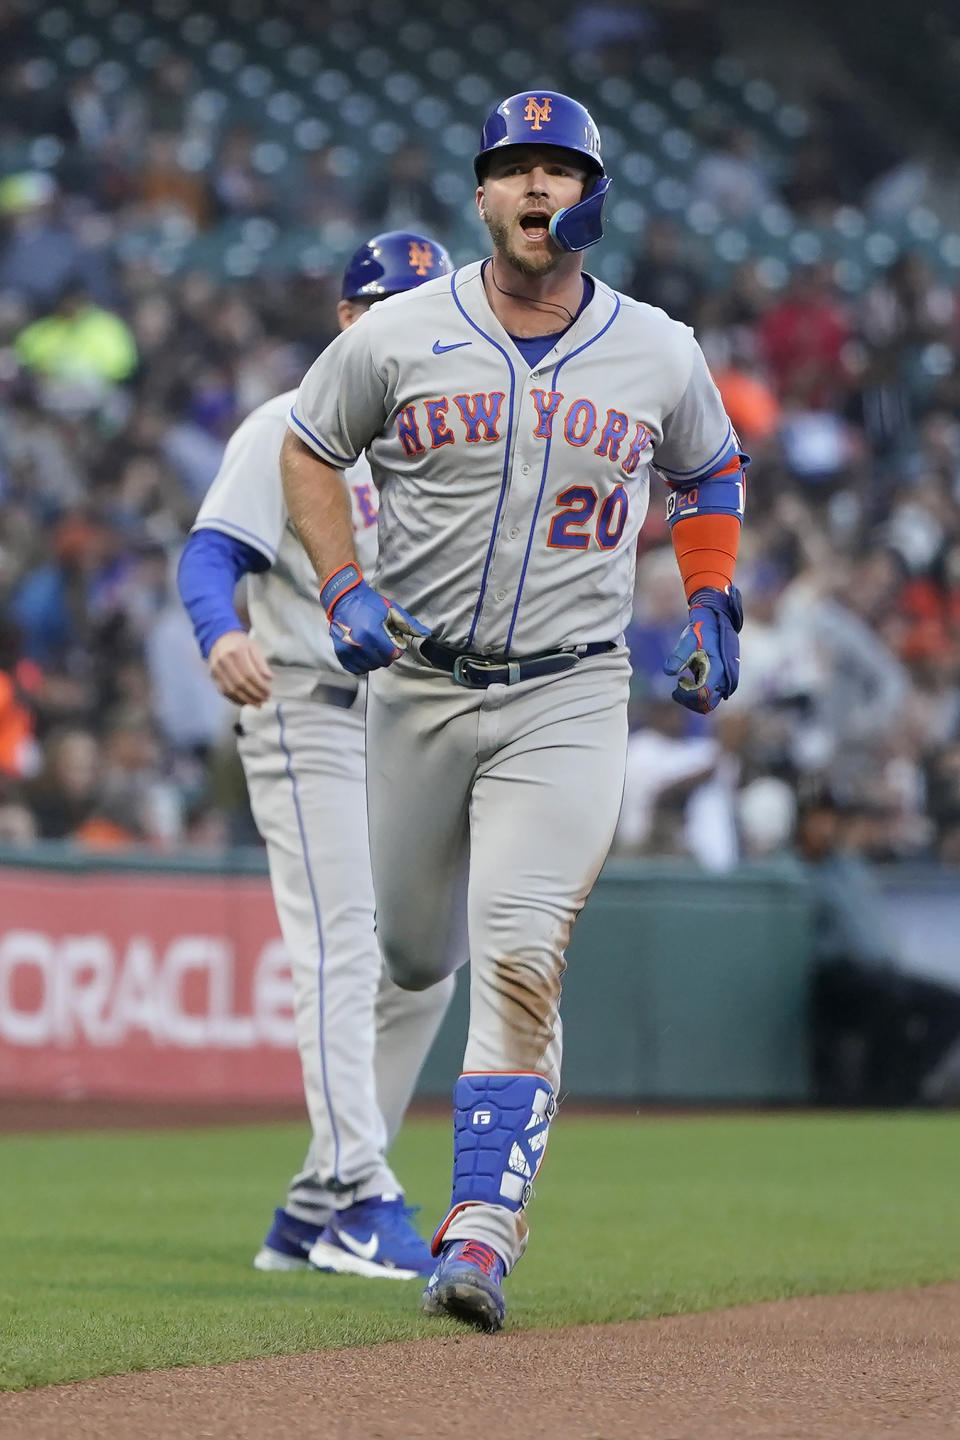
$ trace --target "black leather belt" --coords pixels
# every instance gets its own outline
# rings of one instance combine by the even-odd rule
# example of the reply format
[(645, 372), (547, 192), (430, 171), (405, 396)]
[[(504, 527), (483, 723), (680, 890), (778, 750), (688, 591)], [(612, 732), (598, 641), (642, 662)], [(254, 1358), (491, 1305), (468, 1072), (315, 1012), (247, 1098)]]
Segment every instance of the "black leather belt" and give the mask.
[(581, 659), (616, 649), (616, 642), (594, 642), (566, 650), (555, 650), (521, 658), (473, 654), (448, 647), (426, 637), (418, 644), (419, 653), (425, 661), (434, 667), (449, 672), (456, 683), (469, 688), (486, 688), (493, 684), (514, 684), (521, 681), (561, 673), (575, 667)]
[(351, 708), (357, 699), (358, 689), (353, 689), (332, 685), (321, 684), (314, 687), (310, 694), (310, 699), (339, 708)]

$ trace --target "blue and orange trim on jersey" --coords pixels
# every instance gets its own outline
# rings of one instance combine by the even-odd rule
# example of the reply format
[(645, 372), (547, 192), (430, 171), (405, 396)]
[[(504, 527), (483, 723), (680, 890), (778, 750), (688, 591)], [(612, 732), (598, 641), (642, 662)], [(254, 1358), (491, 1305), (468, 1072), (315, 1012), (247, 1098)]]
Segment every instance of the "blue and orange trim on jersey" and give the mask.
[(683, 488), (699, 479), (705, 478), (723, 469), (739, 450), (739, 442), (728, 419), (727, 429), (722, 443), (710, 458), (688, 471), (673, 470), (656, 461), (656, 467), (668, 483), (677, 488)]
[(508, 421), (500, 486), (490, 537), (485, 557), (479, 592), (465, 648), (472, 649), (476, 631), (480, 621), (501, 516), (508, 488), (514, 423), (514, 401), (517, 381), (515, 368), (506, 349), (492, 336), (488, 334), (467, 312), (457, 293), (456, 282), (459, 270), (450, 277), (451, 294), (457, 308), (470, 327), (491, 344), (503, 358), (509, 372)]
[(355, 455), (349, 458), (341, 456), (331, 449), (303, 423), (291, 408), (288, 418), (290, 424), (303, 434), (312, 448), (321, 452), (323, 456), (329, 457), (329, 463), (338, 468), (348, 468), (357, 462), (359, 455)]
[[(508, 655), (515, 630), (538, 519), (545, 491), (553, 436), (552, 421), (548, 426), (549, 433), (545, 441), (544, 457), (539, 488), (530, 526), (526, 548), (504, 652)], [(614, 310), (604, 325), (591, 337), (559, 360), (552, 373), (550, 381), (551, 394), (558, 392), (558, 378), (564, 366), (600, 340), (611, 327), (619, 314), (621, 306), (617, 296)]]
[(224, 517), (204, 515), (195, 522), (191, 533), (195, 534), (203, 529), (215, 530), (252, 547), (260, 552), (271, 566), (276, 562), (277, 552), (266, 540), (232, 520)]

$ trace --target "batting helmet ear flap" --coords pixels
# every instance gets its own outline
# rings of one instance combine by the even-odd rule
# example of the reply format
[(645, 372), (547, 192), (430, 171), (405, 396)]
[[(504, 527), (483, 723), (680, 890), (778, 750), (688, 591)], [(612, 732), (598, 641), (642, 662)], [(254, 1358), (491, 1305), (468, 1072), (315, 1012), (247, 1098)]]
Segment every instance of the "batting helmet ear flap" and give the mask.
[(610, 177), (599, 176), (588, 189), (588, 193), (575, 205), (563, 208), (554, 213), (549, 222), (549, 234), (563, 251), (574, 252), (581, 251), (600, 240), (603, 234), (602, 212), (606, 194), (611, 184)]

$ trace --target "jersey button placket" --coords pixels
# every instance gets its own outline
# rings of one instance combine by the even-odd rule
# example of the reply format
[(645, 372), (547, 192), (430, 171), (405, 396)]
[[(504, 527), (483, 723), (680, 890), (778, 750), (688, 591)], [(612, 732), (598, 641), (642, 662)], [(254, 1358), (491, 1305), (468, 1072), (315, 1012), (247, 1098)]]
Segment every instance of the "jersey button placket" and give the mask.
[(513, 473), (514, 483), (508, 491), (498, 542), (493, 555), (489, 576), (491, 609), (502, 606), (489, 616), (498, 630), (497, 641), (501, 648), (506, 640), (506, 633), (519, 580), (522, 552), (513, 542), (526, 535), (528, 526), (527, 516), (531, 506), (530, 475), (534, 468), (532, 460), (525, 459), (522, 453), (514, 457)]

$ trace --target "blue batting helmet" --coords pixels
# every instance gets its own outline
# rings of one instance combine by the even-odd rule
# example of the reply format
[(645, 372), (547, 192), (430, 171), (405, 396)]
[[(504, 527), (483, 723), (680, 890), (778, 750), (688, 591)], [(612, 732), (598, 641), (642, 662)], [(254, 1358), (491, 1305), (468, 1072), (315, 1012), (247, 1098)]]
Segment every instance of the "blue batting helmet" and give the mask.
[(446, 249), (436, 241), (420, 234), (406, 231), (391, 231), (375, 236), (357, 249), (346, 266), (343, 279), (342, 298), (347, 300), (367, 298), (376, 299), (414, 288), (426, 281), (452, 272), (454, 267)]
[(509, 145), (552, 145), (576, 152), (588, 162), (588, 168), (600, 175), (604, 174), (598, 128), (586, 108), (571, 98), (556, 92), (546, 91), (540, 93), (522, 92), (503, 101), (488, 115), (481, 132), (480, 148), (473, 162), (478, 181), (482, 183), (486, 169), (486, 156)]
[(602, 211), (604, 198), (610, 183), (603, 168), (599, 130), (585, 107), (568, 96), (552, 91), (534, 92), (525, 91), (503, 100), (487, 117), (481, 132), (480, 147), (473, 161), (478, 183), (483, 184), (491, 155), (514, 145), (555, 146), (574, 153), (580, 157), (593, 177), (585, 186), (583, 199), (576, 205), (557, 212), (551, 219), (550, 232), (559, 247), (572, 252), (583, 249), (602, 238)]

